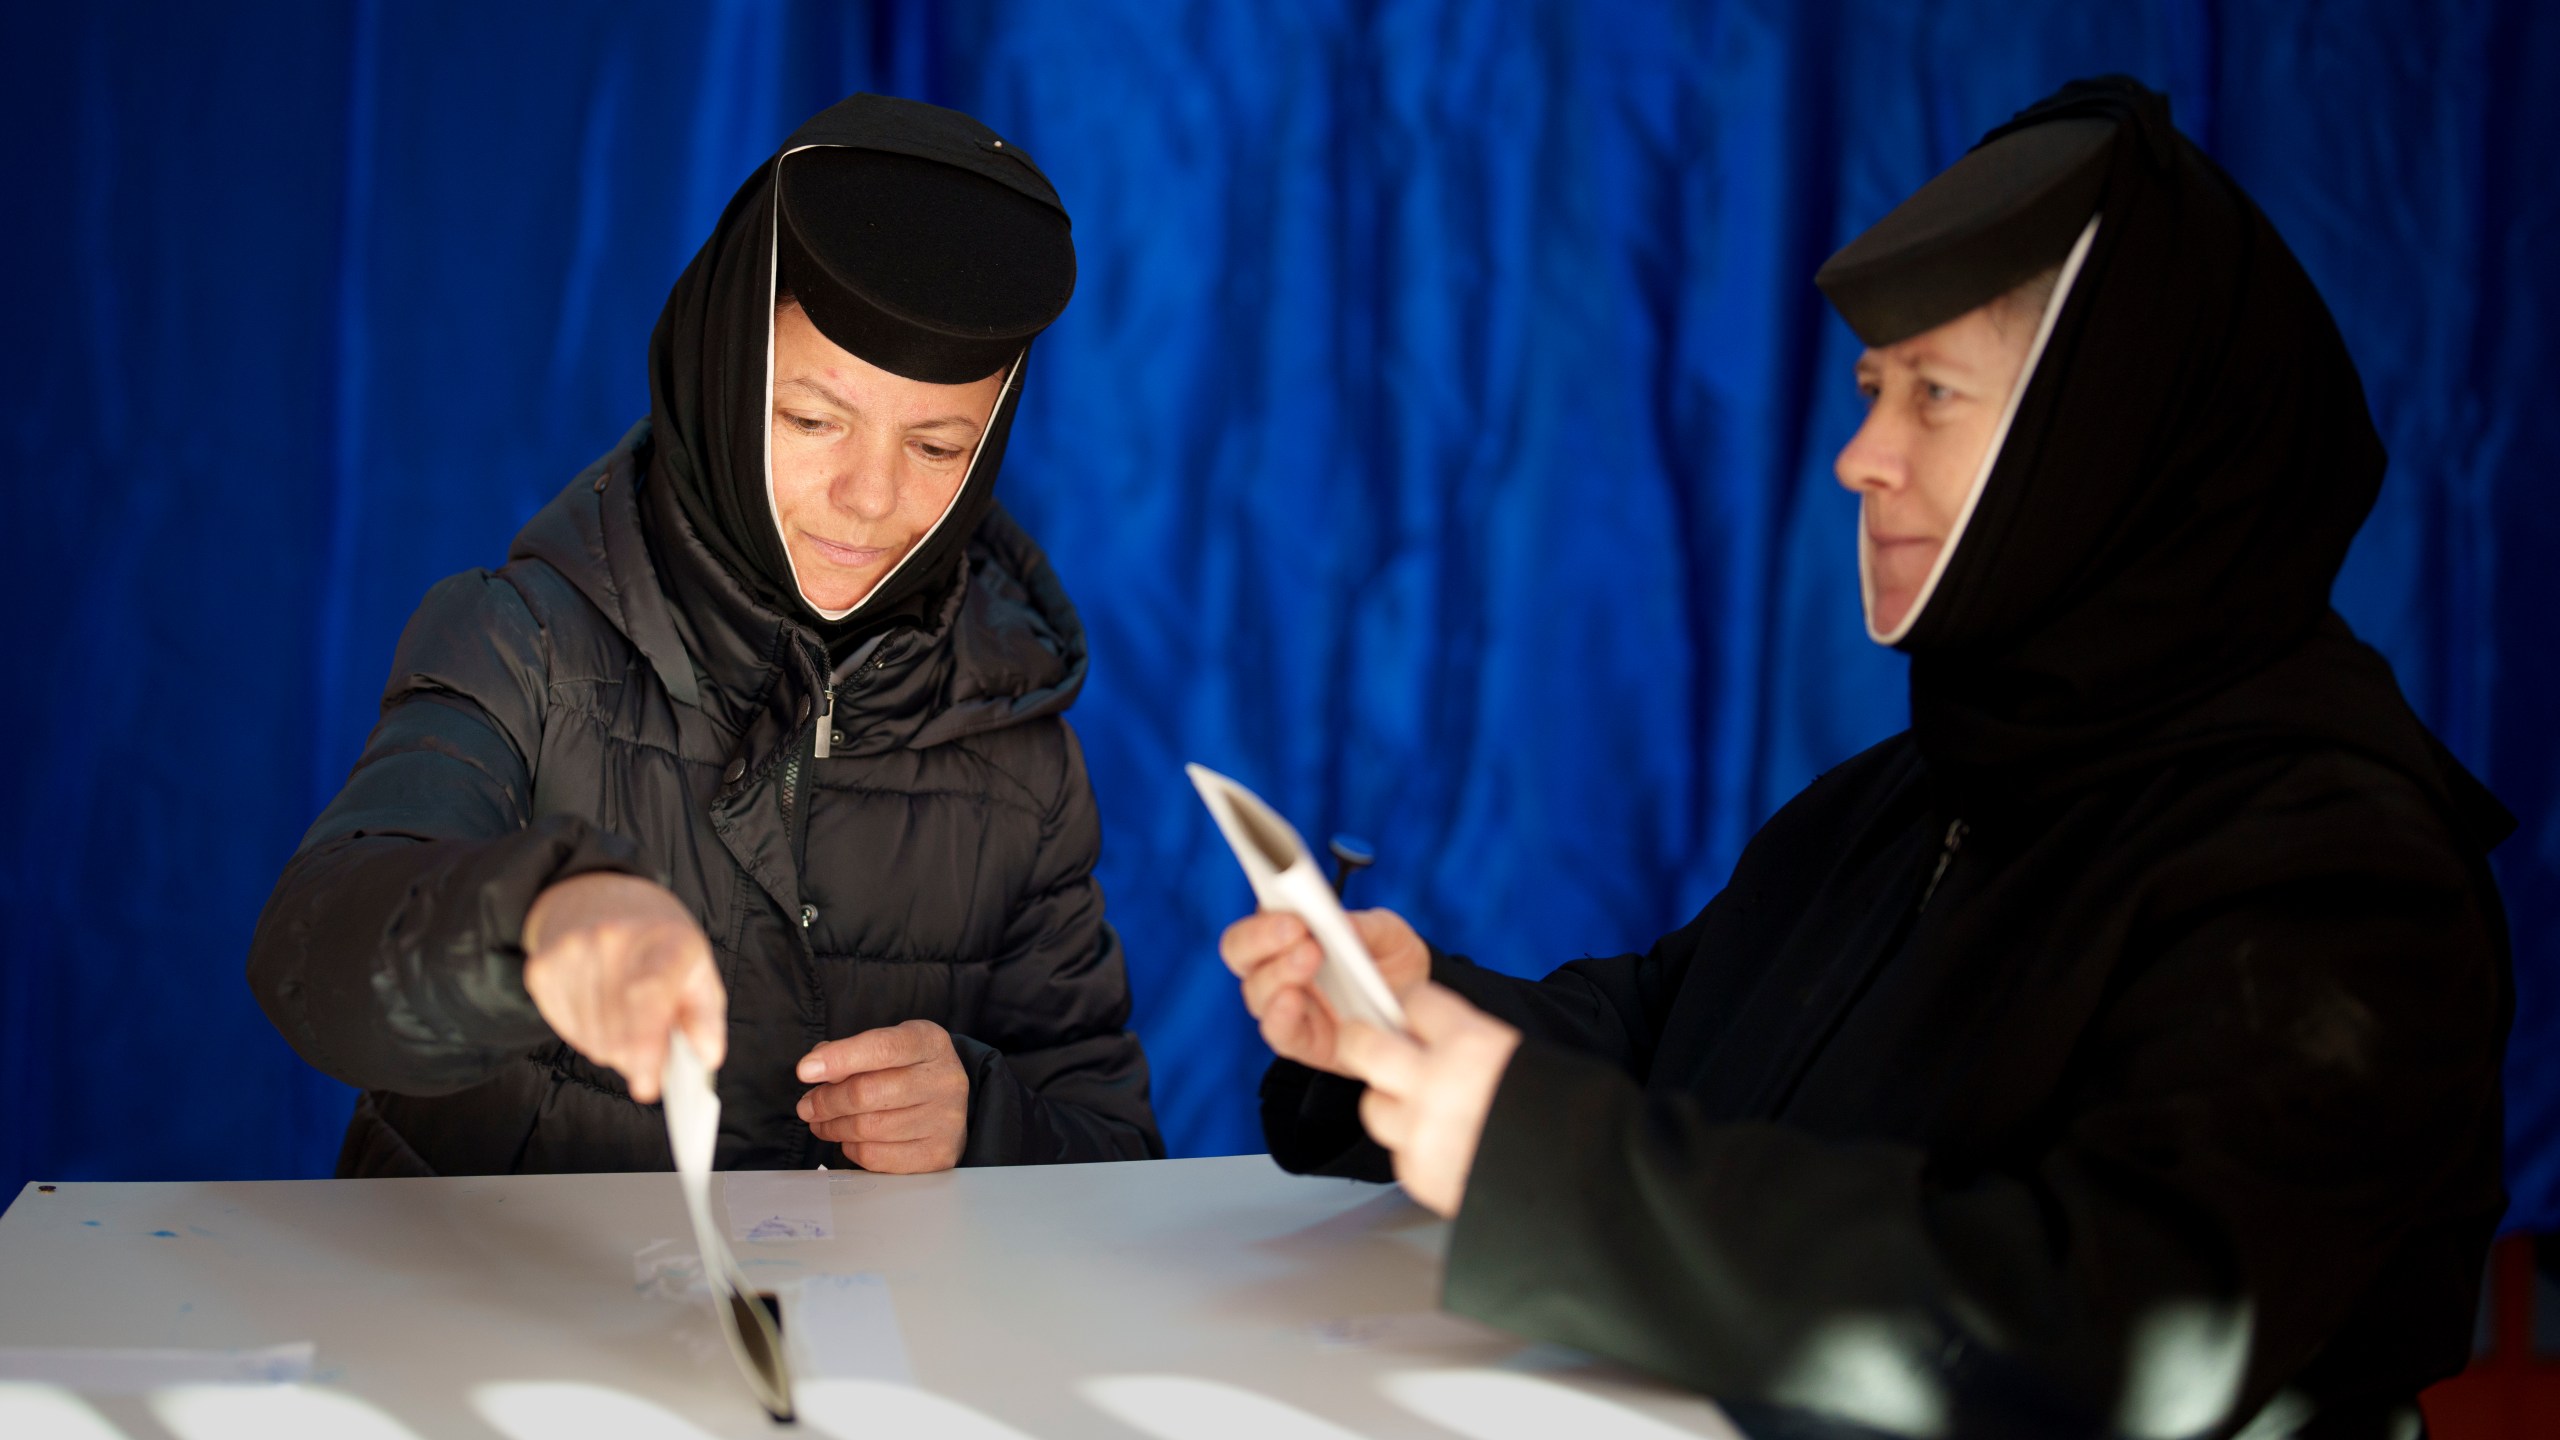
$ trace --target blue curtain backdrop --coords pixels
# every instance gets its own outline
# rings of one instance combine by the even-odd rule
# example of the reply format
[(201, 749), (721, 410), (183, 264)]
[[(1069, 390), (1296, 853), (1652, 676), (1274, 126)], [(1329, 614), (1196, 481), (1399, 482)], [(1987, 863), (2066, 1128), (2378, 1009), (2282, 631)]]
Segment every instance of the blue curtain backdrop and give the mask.
[(2560, 672), (2545, 634), (2560, 509), (2551, 487), (2560, 367), (2560, 10), (2530, 0), (2216, 5), (1452, 3), (1352, 0), (877, 5), (494, 3), (10, 5), (0, 27), (8, 221), (0, 226), (0, 611), (9, 634), (0, 787), (0, 1180), (325, 1174), (349, 1100), (270, 1032), (240, 975), (266, 889), (360, 747), (399, 626), (436, 577), (500, 560), (517, 524), (646, 407), (642, 348), (665, 290), (741, 177), (805, 114), (858, 87), (967, 107), (1032, 149), (1075, 211), (1082, 283), (1033, 374), (1004, 489), (1055, 559), (1093, 631), (1094, 679), (1076, 713), (1106, 820), (1105, 884), (1127, 944), (1166, 1134), (1177, 1155), (1259, 1149), (1250, 1096), (1265, 1057), (1212, 953), (1247, 894), (1179, 774), (1190, 758), (1245, 776), (1311, 832), (1362, 832), (1383, 856), (1361, 889), (1451, 945), (1521, 972), (1644, 944), (1709, 898), (1757, 822), (1819, 770), (1903, 723), (1904, 663), (1863, 640), (1854, 603), (1853, 507), (1828, 472), (1855, 419), (1850, 340), (1808, 284), (1819, 259), (2013, 110), (2073, 75), (2124, 69), (2171, 93), (2179, 120), (2255, 192), (2334, 304), (2394, 454), (2393, 477), (2341, 585), (2341, 607), (2392, 658), (2419, 709), (2525, 821), (2498, 859), (2516, 930), (2520, 1010), (2510, 1071), (2516, 1222), (2560, 1226)]

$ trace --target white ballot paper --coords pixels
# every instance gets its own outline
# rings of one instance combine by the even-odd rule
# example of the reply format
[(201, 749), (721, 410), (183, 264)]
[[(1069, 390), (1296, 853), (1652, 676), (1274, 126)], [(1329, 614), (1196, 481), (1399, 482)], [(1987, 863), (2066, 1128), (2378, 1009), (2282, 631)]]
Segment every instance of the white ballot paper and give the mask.
[(710, 1181), (721, 1108), (710, 1073), (681, 1031), (672, 1033), (662, 1079), (664, 1110), (678, 1173), (716, 1315), (736, 1363), (764, 1408), (776, 1419), (788, 1422), (794, 1418), (791, 1380), (775, 1318), (750, 1285), (711, 1216)]
[(1245, 871), (1259, 905), (1265, 910), (1296, 915), (1305, 923), (1324, 954), (1316, 985), (1339, 1019), (1364, 1023), (1395, 1033), (1405, 1030), (1405, 1015), (1300, 834), (1244, 785), (1195, 763), (1185, 769)]

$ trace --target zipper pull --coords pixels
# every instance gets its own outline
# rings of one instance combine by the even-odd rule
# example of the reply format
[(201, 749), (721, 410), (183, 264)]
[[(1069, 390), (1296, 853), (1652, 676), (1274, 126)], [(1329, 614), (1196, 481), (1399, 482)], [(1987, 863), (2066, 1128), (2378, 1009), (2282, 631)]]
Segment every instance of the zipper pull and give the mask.
[(1945, 875), (1962, 843), (1968, 829), (1967, 823), (1960, 818), (1950, 822), (1942, 844), (1942, 852), (1917, 907), (1924, 909)]
[(832, 686), (822, 691), (821, 705), (816, 720), (814, 744), (814, 758), (823, 759), (831, 757), (835, 701)]

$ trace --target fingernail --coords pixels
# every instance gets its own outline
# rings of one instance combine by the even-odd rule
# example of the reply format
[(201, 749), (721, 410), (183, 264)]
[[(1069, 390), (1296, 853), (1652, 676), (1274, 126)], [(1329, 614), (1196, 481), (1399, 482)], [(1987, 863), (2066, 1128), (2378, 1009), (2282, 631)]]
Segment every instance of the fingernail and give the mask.
[(796, 1071), (797, 1078), (803, 1081), (814, 1081), (822, 1078), (824, 1074), (824, 1065), (816, 1056), (809, 1056), (803, 1058), (798, 1064)]
[(810, 1118), (812, 1106), (809, 1098), (805, 1096), (796, 1104), (795, 1113), (804, 1121)]

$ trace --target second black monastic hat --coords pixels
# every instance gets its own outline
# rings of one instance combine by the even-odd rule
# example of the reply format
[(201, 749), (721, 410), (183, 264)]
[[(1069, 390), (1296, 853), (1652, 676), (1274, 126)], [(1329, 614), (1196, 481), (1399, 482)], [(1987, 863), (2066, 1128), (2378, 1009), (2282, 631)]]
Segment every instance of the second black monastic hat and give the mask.
[(1814, 281), (1867, 347), (1883, 348), (1945, 323), (2000, 296), (2065, 257), (2099, 204), (2115, 124), (2107, 119), (2072, 117), (2033, 124), (1998, 135), (1966, 154), (1832, 256), (1817, 273)]
[(863, 96), (843, 108), (866, 108), (861, 143), (798, 148), (780, 159), (776, 246), (780, 280), (826, 338), (874, 365), (912, 379), (947, 385), (979, 380), (1007, 367), (1062, 312), (1074, 288), (1075, 264), (1068, 216), (1033, 162), (969, 117), (927, 105)]

